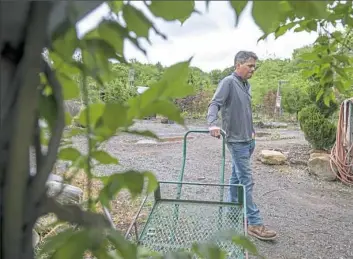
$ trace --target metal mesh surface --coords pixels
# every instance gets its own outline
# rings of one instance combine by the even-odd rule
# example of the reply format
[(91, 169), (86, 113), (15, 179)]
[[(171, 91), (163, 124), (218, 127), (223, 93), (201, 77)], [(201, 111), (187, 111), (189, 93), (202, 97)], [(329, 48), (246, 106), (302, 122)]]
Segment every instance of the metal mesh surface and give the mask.
[(244, 234), (244, 222), (243, 209), (239, 207), (227, 205), (228, 206), (222, 206), (215, 204), (196, 202), (189, 203), (188, 201), (181, 202), (173, 201), (162, 201), (156, 203), (146, 223), (145, 229), (139, 238), (140, 244), (152, 250), (164, 253), (181, 249), (189, 249), (194, 242), (204, 243), (209, 241), (214, 242), (220, 247), (227, 252), (229, 258), (243, 258), (243, 251), (228, 240), (223, 239), (219, 237), (220, 232), (229, 231), (240, 234)]

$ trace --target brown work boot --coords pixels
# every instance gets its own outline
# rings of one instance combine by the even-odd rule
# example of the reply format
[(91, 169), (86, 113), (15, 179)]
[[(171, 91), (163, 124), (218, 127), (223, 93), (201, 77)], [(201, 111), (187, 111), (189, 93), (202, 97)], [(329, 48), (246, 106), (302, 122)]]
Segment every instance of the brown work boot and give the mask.
[(277, 234), (276, 232), (267, 228), (263, 225), (258, 225), (260, 226), (254, 225), (249, 225), (248, 228), (248, 234), (257, 238), (261, 240), (272, 240), (276, 238)]

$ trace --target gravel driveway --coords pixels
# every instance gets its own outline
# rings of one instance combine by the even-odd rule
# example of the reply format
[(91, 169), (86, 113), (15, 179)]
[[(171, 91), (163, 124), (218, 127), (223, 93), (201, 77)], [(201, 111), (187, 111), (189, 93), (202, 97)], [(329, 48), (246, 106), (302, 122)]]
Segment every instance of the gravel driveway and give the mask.
[[(271, 138), (267, 136), (259, 137), (253, 159), (254, 179), (256, 183), (254, 189), (255, 198), (267, 225), (277, 230), (279, 234), (278, 240), (274, 242), (263, 242), (254, 240), (261, 254), (267, 258), (304, 259), (326, 258), (330, 259), (353, 258), (353, 189), (345, 186), (338, 182), (323, 182), (308, 174), (305, 165), (297, 164), (291, 164), (279, 166), (267, 166), (256, 160), (261, 149), (278, 149), (287, 153), (289, 157), (305, 161), (309, 156), (309, 148), (301, 133), (296, 130), (264, 130), (260, 129), (257, 131), (285, 136), (289, 139)], [(107, 166), (97, 168), (97, 173), (106, 175), (118, 170), (129, 169), (151, 170), (156, 173), (159, 180), (177, 180), (180, 172), (182, 160), (182, 141), (176, 141), (157, 143), (146, 141), (141, 136), (121, 135), (111, 139), (105, 148), (112, 154), (119, 158), (121, 166)], [(188, 141), (187, 158), (184, 181), (218, 182), (221, 157), (221, 141), (204, 134), (190, 134), (193, 138)], [(163, 137), (181, 136), (186, 130), (182, 127), (174, 124), (168, 125), (150, 121), (136, 123), (136, 129), (151, 130)], [(226, 160), (226, 181), (228, 181), (230, 170), (230, 157), (227, 149)], [(205, 125), (198, 123), (189, 124), (189, 129), (204, 129)]]

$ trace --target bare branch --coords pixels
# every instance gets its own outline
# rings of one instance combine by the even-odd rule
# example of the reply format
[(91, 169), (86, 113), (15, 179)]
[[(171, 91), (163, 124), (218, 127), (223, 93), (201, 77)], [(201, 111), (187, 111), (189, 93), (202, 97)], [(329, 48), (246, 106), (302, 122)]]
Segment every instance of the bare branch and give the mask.
[[(10, 88), (20, 89), (15, 108), (16, 118), (10, 142), (9, 158), (2, 199), (3, 203), (2, 242), (4, 259), (16, 259), (25, 258), (22, 253), (24, 247), (23, 240), (28, 236), (23, 234), (24, 222), (26, 221), (26, 217), (30, 217), (29, 205), (26, 201), (27, 193), (27, 184), (29, 176), (29, 161), (28, 156), (29, 148), (32, 142), (37, 105), (37, 87), (39, 84), (39, 79), (38, 75), (41, 69), (40, 64), (42, 50), (46, 41), (46, 28), (49, 14), (52, 6), (52, 2), (31, 2), (29, 14), (25, 24), (22, 25), (26, 27), (25, 39), (24, 54), (16, 71), (15, 78)], [(30, 227), (25, 230), (31, 232)]]
[(54, 213), (61, 220), (66, 221), (70, 223), (80, 225), (78, 226), (93, 227), (98, 227), (111, 228), (110, 222), (106, 219), (103, 215), (94, 213), (89, 211), (84, 211), (77, 205), (62, 205), (52, 198), (46, 198), (42, 214), (43, 215), (50, 213)]
[(34, 140), (34, 144), (36, 156), (36, 164), (37, 168), (41, 166), (43, 159), (43, 155), (40, 140), (40, 130), (39, 121), (39, 117), (37, 114), (35, 125)]
[(51, 172), (57, 158), (57, 154), (65, 124), (65, 117), (63, 103), (62, 90), (61, 86), (56, 77), (47, 63), (43, 61), (44, 65), (44, 72), (47, 78), (50, 85), (52, 86), (54, 95), (56, 100), (57, 109), (57, 117), (52, 136), (49, 142), (47, 154), (43, 158), (41, 165), (39, 165), (37, 172), (30, 185), (30, 193), (29, 197), (31, 198), (33, 204), (38, 204), (43, 196), (45, 196), (46, 189), (45, 184)]

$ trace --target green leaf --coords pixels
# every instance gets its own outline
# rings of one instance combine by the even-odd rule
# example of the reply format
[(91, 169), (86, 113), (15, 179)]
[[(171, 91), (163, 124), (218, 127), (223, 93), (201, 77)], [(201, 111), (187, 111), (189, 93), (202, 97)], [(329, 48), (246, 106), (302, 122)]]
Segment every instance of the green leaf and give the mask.
[(324, 71), (323, 77), (321, 77), (320, 82), (323, 86), (326, 83), (332, 82), (334, 74), (332, 69), (327, 69), (322, 71)]
[(49, 51), (49, 53), (48, 57), (52, 64), (51, 63), (52, 68), (57, 72), (55, 73), (60, 73), (68, 75), (76, 75), (80, 73), (81, 71), (77, 65), (76, 67), (76, 64), (72, 62), (72, 63), (67, 62), (67, 58), (65, 62), (61, 56), (57, 53), (53, 51)]
[(116, 14), (118, 14), (121, 10), (124, 4), (123, 1), (107, 1), (107, 3), (110, 9)]
[(106, 79), (102, 81), (107, 81), (113, 78), (111, 72), (109, 59), (114, 59), (118, 58), (115, 49), (108, 43), (104, 40), (100, 39), (85, 39), (82, 44), (84, 44), (85, 48), (82, 52), (83, 61), (85, 65), (90, 72), (90, 75), (94, 78), (98, 77)]
[(152, 172), (147, 172), (149, 171), (145, 172), (144, 173), (144, 177), (148, 179), (147, 188), (147, 193), (151, 193), (155, 191), (157, 189), (158, 185), (158, 183), (155, 176)]
[(145, 16), (141, 11), (128, 4), (124, 6), (123, 11), (123, 16), (129, 30), (135, 32), (138, 37), (141, 37), (148, 38), (150, 28), (153, 26), (152, 22), (147, 18)]
[(58, 158), (61, 160), (71, 161), (75, 161), (79, 158), (81, 157), (81, 153), (76, 149), (72, 147), (66, 147), (68, 148), (64, 148), (60, 149), (60, 150), (58, 154)]
[(74, 229), (68, 228), (47, 239), (42, 248), (42, 249), (39, 250), (39, 255), (50, 254), (64, 244), (70, 237), (74, 236), (76, 231)]
[(184, 124), (184, 120), (181, 115), (180, 112), (179, 108), (172, 102), (167, 100), (159, 100), (154, 102), (140, 111), (140, 114), (141, 118), (148, 116), (148, 115), (157, 114), (163, 115), (176, 122), (180, 124)]
[(145, 176), (148, 180), (148, 190), (149, 192), (153, 191), (152, 187), (157, 187), (157, 181), (154, 175), (150, 172), (140, 172), (132, 170), (122, 173), (117, 173), (112, 175), (108, 177), (102, 178), (103, 182), (105, 182), (104, 188), (100, 191), (99, 199), (103, 206), (110, 208), (109, 202), (117, 193), (123, 189), (128, 189), (133, 199), (138, 195), (142, 194), (144, 184)]
[(331, 33), (331, 36), (337, 40), (340, 41), (342, 41), (343, 37), (343, 36), (342, 32), (338, 31), (333, 31), (335, 32)]
[(343, 83), (341, 81), (337, 80), (338, 81), (334, 81), (334, 85), (340, 93), (343, 93), (345, 91), (345, 87)]
[(134, 244), (131, 243), (127, 240), (117, 231), (113, 229), (109, 229), (108, 232), (107, 237), (109, 241), (113, 244), (121, 258), (138, 258), (140, 257), (137, 257), (138, 251), (138, 247)]
[(317, 22), (314, 20), (310, 20), (312, 21), (308, 21), (306, 25), (306, 26), (309, 30), (310, 31), (317, 31)]
[(192, 13), (193, 13), (195, 4), (193, 0), (187, 1), (168, 1), (152, 0), (150, 6), (149, 4), (149, 9), (155, 16), (160, 17), (168, 21), (178, 20), (182, 23), (188, 19)]
[(78, 120), (81, 125), (85, 127), (87, 126), (87, 119), (86, 112), (87, 114), (87, 109), (89, 109), (89, 115), (90, 127), (95, 126), (95, 125), (100, 117), (101, 117), (103, 113), (105, 108), (105, 104), (103, 103), (92, 103), (87, 107), (86, 107), (80, 111), (80, 113), (78, 117)]
[(63, 99), (66, 100), (74, 99), (78, 97), (79, 97), (80, 91), (78, 85), (75, 81), (65, 74), (61, 73), (56, 73), (57, 78), (61, 85), (63, 90)]
[(232, 237), (232, 242), (237, 245), (245, 249), (250, 253), (254, 255), (259, 255), (259, 254), (255, 245), (246, 237), (241, 235), (237, 235)]
[(317, 60), (318, 58), (318, 56), (316, 52), (306, 52), (308, 53), (304, 53), (300, 55), (300, 57), (301, 59), (309, 61), (310, 60)]
[(307, 1), (287, 1), (292, 7), (297, 18), (316, 19), (323, 19), (327, 18), (329, 14), (327, 10), (327, 1), (326, 1), (305, 0)]
[[(106, 42), (108, 44), (114, 49), (116, 53), (123, 55), (124, 45), (124, 38), (127, 37), (127, 30), (123, 29), (118, 23), (113, 21), (105, 20), (100, 23), (98, 27), (87, 33), (84, 37), (84, 39), (91, 40), (102, 40)], [(116, 2), (118, 1), (113, 1)]]
[(104, 111), (102, 116), (102, 120), (103, 126), (109, 128), (109, 131), (110, 130), (115, 133), (118, 128), (130, 126), (132, 124), (132, 120), (128, 120), (127, 115), (129, 107), (119, 103), (107, 103), (105, 106)]
[(349, 57), (345, 55), (333, 55), (334, 57), (335, 58), (339, 61), (345, 64), (349, 64), (350, 62)]
[(65, 125), (68, 126), (72, 124), (72, 117), (70, 113), (69, 112), (65, 112)]
[(345, 71), (345, 70), (339, 67), (335, 67), (335, 71), (343, 78), (347, 80), (349, 79), (349, 77)]
[(189, 66), (190, 60), (178, 63), (166, 69), (160, 81), (151, 85), (144, 93), (129, 100), (129, 104), (130, 108), (128, 112), (128, 119), (141, 118), (154, 114), (159, 114), (167, 116), (170, 119), (183, 124), (183, 120), (177, 107), (171, 101), (172, 98), (178, 98), (186, 96), (194, 92), (192, 86), (188, 85), (187, 82), (189, 71)]
[(324, 89), (322, 88), (321, 87), (316, 96), (316, 102), (318, 102), (323, 95), (324, 93)]
[(175, 98), (179, 98), (184, 97), (195, 92), (192, 87), (187, 84), (188, 77), (189, 73), (189, 66), (192, 59), (188, 59), (190, 60), (177, 63), (171, 66), (165, 70), (160, 81), (154, 84), (151, 84), (150, 88), (141, 95), (141, 104), (143, 108), (157, 97)]
[(92, 151), (92, 157), (102, 164), (118, 164), (118, 160), (106, 152), (102, 150)]
[(39, 100), (39, 113), (42, 118), (44, 118), (48, 125), (51, 132), (53, 131), (54, 127), (57, 117), (57, 110), (56, 101), (53, 95), (46, 96), (44, 95), (40, 95)]
[(242, 12), (248, 3), (248, 1), (236, 1), (232, 0), (234, 1), (230, 1), (231, 6), (233, 9), (235, 13), (235, 26), (237, 27), (239, 22), (239, 18)]
[(310, 77), (316, 72), (314, 71), (309, 69), (307, 70), (303, 70), (302, 74), (305, 78)]
[(52, 46), (53, 50), (59, 54), (59, 55), (65, 59), (70, 60), (72, 59), (72, 54), (73, 56), (74, 52), (78, 46), (79, 41), (77, 37), (77, 34), (76, 27), (72, 25), (70, 20), (68, 19), (58, 27), (58, 29), (53, 33), (52, 38)]
[(210, 243), (208, 244), (193, 244), (192, 247), (192, 251), (198, 255), (199, 257), (207, 259), (211, 259), (215, 258), (220, 259), (225, 259), (226, 257), (226, 253), (219, 247), (215, 244)]
[(82, 258), (84, 254), (84, 252), (92, 245), (90, 244), (94, 241), (91, 239), (96, 238), (89, 235), (88, 235), (87, 231), (83, 230), (76, 230), (76, 232), (69, 237), (60, 247), (58, 247), (51, 258), (53, 259), (70, 258)]
[(67, 138), (74, 137), (72, 136), (82, 135), (86, 133), (87, 132), (86, 129), (78, 128), (71, 128), (69, 129), (67, 130), (69, 131), (64, 132), (64, 136)]
[(267, 34), (275, 30), (279, 25), (283, 21), (284, 15), (287, 11), (288, 6), (286, 6), (286, 1), (254, 1), (253, 4), (252, 15), (256, 23), (265, 34)]
[(332, 96), (329, 94), (325, 94), (324, 97), (324, 103), (328, 108), (330, 104), (331, 99), (332, 101)]
[(275, 32), (275, 39), (276, 39), (283, 35), (291, 29), (296, 25), (298, 24), (296, 22), (292, 22), (287, 24), (286, 24), (278, 27)]

